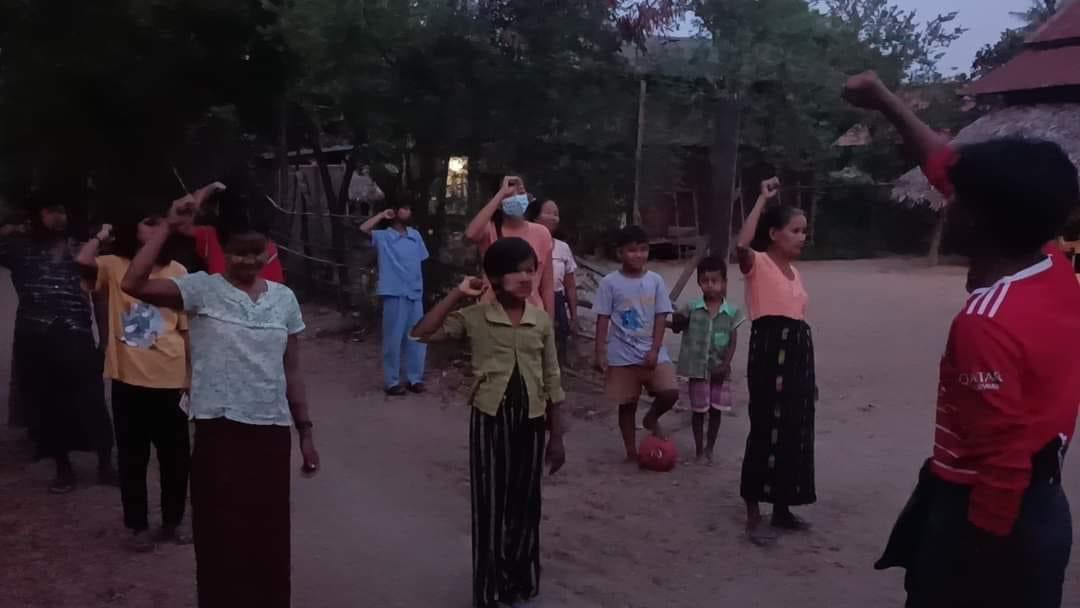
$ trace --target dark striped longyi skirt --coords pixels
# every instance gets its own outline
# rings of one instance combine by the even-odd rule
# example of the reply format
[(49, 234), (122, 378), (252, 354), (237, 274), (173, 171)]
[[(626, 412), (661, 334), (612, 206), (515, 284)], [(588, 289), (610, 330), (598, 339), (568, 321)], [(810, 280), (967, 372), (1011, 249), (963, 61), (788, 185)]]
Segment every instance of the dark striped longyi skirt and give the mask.
[(813, 345), (810, 326), (805, 322), (784, 317), (763, 317), (752, 322), (748, 370), (750, 428), (742, 470), (741, 495), (747, 501), (769, 503), (786, 506), (806, 505), (816, 501), (814, 462), (816, 382)]
[(475, 608), (491, 608), (532, 598), (539, 593), (540, 567), (539, 531), (541, 518), (541, 490), (545, 445), (545, 418), (529, 418), (529, 402), (527, 390), (519, 371), (515, 369), (498, 412), (493, 417), (473, 408), (470, 435), (473, 536), (474, 604)]

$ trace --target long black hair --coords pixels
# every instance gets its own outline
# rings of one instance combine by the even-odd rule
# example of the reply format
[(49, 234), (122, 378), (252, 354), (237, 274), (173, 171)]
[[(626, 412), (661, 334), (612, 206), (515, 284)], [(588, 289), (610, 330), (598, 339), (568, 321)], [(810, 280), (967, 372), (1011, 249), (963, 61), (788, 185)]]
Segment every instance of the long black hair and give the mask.
[[(114, 226), (113, 235), (114, 240), (109, 247), (109, 253), (129, 260), (133, 259), (143, 244), (139, 242), (138, 237), (139, 224), (146, 220), (153, 222), (162, 222), (166, 221), (163, 214), (156, 214), (143, 218), (133, 215), (121, 218)], [(170, 235), (161, 250), (155, 262), (159, 266), (168, 266), (176, 257), (181, 245), (176, 235)]]
[(755, 236), (751, 244), (752, 248), (760, 252), (767, 251), (772, 242), (771, 231), (776, 230), (781, 230), (787, 226), (797, 217), (805, 214), (803, 210), (792, 206), (784, 205), (777, 205), (766, 209), (760, 218)]

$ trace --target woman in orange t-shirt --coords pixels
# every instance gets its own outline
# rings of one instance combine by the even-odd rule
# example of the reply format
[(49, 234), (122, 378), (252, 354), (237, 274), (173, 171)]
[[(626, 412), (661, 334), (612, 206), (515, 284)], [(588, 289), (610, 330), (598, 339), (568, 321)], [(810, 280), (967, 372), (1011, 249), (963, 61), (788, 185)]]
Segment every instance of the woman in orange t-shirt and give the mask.
[(806, 321), (807, 294), (793, 262), (800, 257), (806, 241), (807, 218), (800, 209), (778, 205), (765, 210), (766, 203), (778, 194), (780, 182), (774, 178), (762, 183), (761, 193), (740, 231), (736, 247), (739, 266), (746, 279), (747, 305), (752, 322), (748, 369), (750, 431), (742, 469), (741, 494), (747, 506), (747, 530), (751, 541), (760, 545), (772, 543), (776, 535), (764, 524), (759, 505), (762, 501), (774, 504), (770, 527), (785, 530), (803, 530), (810, 526), (790, 511), (790, 507), (816, 502), (814, 467), (814, 424), (816, 393), (814, 353), (810, 328)]
[[(465, 237), (478, 245), (481, 257), (495, 241), (504, 238), (517, 237), (526, 240), (533, 248), (539, 262), (533, 284), (533, 293), (527, 301), (533, 306), (544, 309), (553, 319), (555, 311), (554, 282), (552, 257), (554, 241), (550, 231), (545, 226), (525, 220), (525, 214), (529, 204), (529, 196), (526, 192), (524, 182), (519, 176), (505, 176), (499, 191), (476, 215), (466, 229)], [(495, 299), (492, 290), (488, 289), (481, 300), (486, 302)]]

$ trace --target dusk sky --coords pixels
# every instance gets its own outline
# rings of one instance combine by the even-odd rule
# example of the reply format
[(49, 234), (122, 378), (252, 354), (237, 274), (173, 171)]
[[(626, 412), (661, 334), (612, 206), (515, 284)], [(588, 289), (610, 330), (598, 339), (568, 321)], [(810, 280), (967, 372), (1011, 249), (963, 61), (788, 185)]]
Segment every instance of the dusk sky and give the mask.
[(985, 44), (995, 42), (1003, 30), (1020, 25), (1019, 21), (1010, 15), (1010, 11), (1022, 11), (1030, 5), (1030, 0), (893, 0), (900, 6), (909, 10), (916, 10), (924, 20), (937, 14), (954, 11), (958, 12), (957, 22), (970, 30), (952, 46), (947, 56), (942, 60), (941, 67), (943, 73), (951, 73), (954, 67), (966, 72), (970, 70), (970, 66), (977, 50)]
[[(917, 11), (921, 22), (925, 21), (938, 14), (956, 11), (958, 14), (956, 22), (969, 30), (951, 48), (941, 63), (941, 73), (949, 74), (955, 71), (969, 71), (976, 52), (982, 46), (996, 41), (1003, 30), (1021, 25), (1019, 21), (1010, 15), (1010, 11), (1022, 11), (1030, 5), (1030, 0), (892, 0), (903, 9)], [(685, 34), (693, 33), (690, 27), (680, 28), (680, 33)]]

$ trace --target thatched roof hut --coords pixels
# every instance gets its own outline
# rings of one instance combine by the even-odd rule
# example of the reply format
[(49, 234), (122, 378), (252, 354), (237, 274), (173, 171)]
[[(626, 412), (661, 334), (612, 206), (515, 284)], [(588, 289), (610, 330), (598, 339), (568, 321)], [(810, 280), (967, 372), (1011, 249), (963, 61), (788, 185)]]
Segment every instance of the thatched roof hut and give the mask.
[[(1074, 164), (1080, 166), (1080, 104), (1071, 103), (1010, 106), (986, 115), (960, 131), (952, 142), (956, 145), (972, 144), (1000, 137), (1015, 136), (1047, 140), (1058, 143), (1069, 155)], [(911, 205), (928, 204), (935, 210), (941, 209), (945, 204), (943, 197), (931, 187), (921, 170), (916, 168), (903, 175), (897, 182), (891, 194), (895, 200)]]
[[(958, 145), (969, 144), (1006, 136), (1017, 136), (1055, 141), (1068, 153), (1074, 164), (1080, 166), (1080, 72), (1077, 68), (1080, 63), (1080, 2), (1069, 2), (1026, 41), (1024, 50), (1014, 59), (971, 84), (963, 93), (981, 98), (990, 95), (1001, 96), (1005, 106), (984, 116), (959, 132), (953, 142)], [(943, 208), (945, 201), (929, 184), (920, 170), (916, 168), (899, 179), (891, 195), (896, 200), (910, 205), (928, 204), (935, 209)]]

